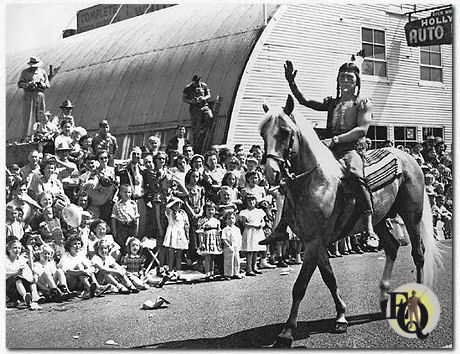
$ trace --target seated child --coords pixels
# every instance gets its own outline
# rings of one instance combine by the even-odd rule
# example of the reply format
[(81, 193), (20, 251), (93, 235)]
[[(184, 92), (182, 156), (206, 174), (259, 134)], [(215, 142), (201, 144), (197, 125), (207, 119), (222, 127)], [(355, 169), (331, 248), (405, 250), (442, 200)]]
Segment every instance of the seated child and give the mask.
[(113, 236), (106, 233), (110, 231), (109, 227), (105, 221), (101, 219), (95, 219), (90, 226), (90, 234), (88, 240), (87, 256), (90, 260), (97, 252), (94, 247), (96, 243), (100, 240), (104, 239), (108, 241), (111, 245), (111, 251), (110, 255), (117, 261), (119, 260), (120, 256), (120, 246), (114, 240)]
[(127, 276), (125, 268), (119, 265), (110, 254), (112, 245), (108, 240), (102, 239), (95, 244), (95, 248), (98, 253), (92, 257), (91, 261), (95, 268), (97, 273), (96, 276), (99, 282), (106, 284), (110, 284), (115, 286), (120, 294), (139, 293), (139, 289), (136, 288)]
[(78, 291), (84, 290), (82, 296), (83, 299), (88, 299), (95, 296), (100, 296), (110, 288), (108, 287), (101, 287), (95, 276), (95, 269), (90, 261), (81, 250), (82, 246), (82, 241), (78, 234), (70, 234), (64, 246), (66, 251), (62, 256), (60, 261), (57, 267), (64, 271), (69, 290)]
[(7, 255), (5, 262), (6, 274), (6, 294), (8, 301), (15, 301), (19, 300), (25, 302), (28, 308), (32, 310), (38, 310), (42, 307), (37, 303), (45, 298), (40, 297), (37, 290), (37, 286), (34, 279), (32, 271), (25, 257), (21, 255), (22, 249), (22, 245), (16, 237), (11, 237), (7, 239), (6, 249)]
[(49, 301), (61, 302), (75, 295), (75, 293), (70, 293), (67, 285), (65, 273), (62, 269), (57, 269), (56, 264), (53, 258), (54, 251), (48, 244), (44, 243), (41, 249), (40, 259), (33, 264), (33, 272), (37, 278), (37, 287)]
[(147, 260), (146, 256), (142, 254), (142, 247), (140, 242), (136, 237), (131, 237), (127, 239), (127, 244), (126, 246), (127, 250), (126, 254), (122, 257), (121, 261), (121, 265), (126, 269), (126, 273), (128, 277), (131, 281), (137, 288), (141, 290), (145, 290), (149, 288), (149, 285), (153, 285), (154, 283), (153, 277), (146, 271), (145, 265)]

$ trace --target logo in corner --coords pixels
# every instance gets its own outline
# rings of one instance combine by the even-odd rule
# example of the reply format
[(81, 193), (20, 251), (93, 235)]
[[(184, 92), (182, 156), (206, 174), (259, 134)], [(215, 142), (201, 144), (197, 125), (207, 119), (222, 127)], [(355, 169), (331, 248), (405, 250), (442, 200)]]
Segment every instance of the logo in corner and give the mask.
[(387, 293), (390, 295), (387, 305), (387, 320), (394, 331), (403, 337), (410, 338), (426, 339), (436, 326), (440, 317), (440, 305), (437, 297), (431, 289), (421, 284), (415, 283), (409, 283), (400, 286), (393, 292)]

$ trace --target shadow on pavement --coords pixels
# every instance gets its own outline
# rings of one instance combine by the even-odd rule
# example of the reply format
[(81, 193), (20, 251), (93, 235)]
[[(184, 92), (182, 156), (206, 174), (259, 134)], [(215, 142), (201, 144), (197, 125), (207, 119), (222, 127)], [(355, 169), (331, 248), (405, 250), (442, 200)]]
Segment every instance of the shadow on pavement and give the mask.
[[(173, 349), (181, 348), (194, 349), (217, 349), (222, 348), (230, 349), (247, 348), (257, 348), (270, 347), (275, 341), (277, 336), (282, 330), (284, 323), (279, 323), (242, 331), (224, 337), (216, 338), (202, 338), (151, 344), (134, 347), (132, 348), (150, 348)], [(294, 340), (301, 340), (309, 338), (312, 335), (322, 333), (331, 333), (335, 325), (335, 319), (326, 319), (304, 322), (298, 322), (297, 328), (294, 331)], [(347, 317), (349, 327), (360, 325), (385, 319), (385, 317), (378, 311), (377, 313), (365, 314)]]

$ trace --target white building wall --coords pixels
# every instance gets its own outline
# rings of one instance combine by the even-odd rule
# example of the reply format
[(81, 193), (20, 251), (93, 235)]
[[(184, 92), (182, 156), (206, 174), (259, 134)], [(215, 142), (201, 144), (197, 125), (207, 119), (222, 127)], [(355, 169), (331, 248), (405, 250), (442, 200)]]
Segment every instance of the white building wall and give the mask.
[[(262, 144), (257, 125), (263, 115), (261, 104), (265, 101), (270, 106), (282, 106), (290, 90), (284, 76), (283, 64), (287, 59), (291, 60), (298, 71), (296, 81), (305, 98), (320, 100), (327, 96), (335, 96), (337, 71), (340, 65), (349, 60), (352, 54), (357, 53), (361, 48), (361, 27), (384, 30), (385, 36), (387, 67), (387, 78), (379, 78), (374, 76), (362, 75), (362, 95), (373, 99), (374, 125), (383, 125), (389, 127), (388, 138), (393, 138), (393, 126), (417, 126), (417, 136), (420, 141), (422, 127), (427, 126), (445, 127), (445, 138), (448, 145), (452, 140), (452, 45), (442, 45), (443, 83), (420, 82), (420, 48), (411, 48), (406, 45), (404, 26), (409, 19), (403, 14), (413, 9), (387, 5), (300, 4), (282, 6), (265, 29), (248, 62), (243, 75), (232, 114), (227, 141), (229, 145), (241, 143), (248, 147), (255, 143)], [(318, 127), (326, 127), (326, 113), (316, 111), (297, 105), (295, 114), (310, 120)]]

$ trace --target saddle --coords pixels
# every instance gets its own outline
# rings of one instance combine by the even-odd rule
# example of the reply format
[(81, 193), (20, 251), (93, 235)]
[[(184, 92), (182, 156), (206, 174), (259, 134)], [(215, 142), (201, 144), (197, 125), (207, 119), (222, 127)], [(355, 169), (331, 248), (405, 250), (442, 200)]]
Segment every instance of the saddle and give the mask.
[(364, 175), (369, 189), (373, 192), (380, 189), (393, 182), (396, 178), (402, 174), (402, 168), (399, 159), (387, 149), (381, 148), (383, 149), (375, 149), (366, 151), (363, 155), (364, 167)]

